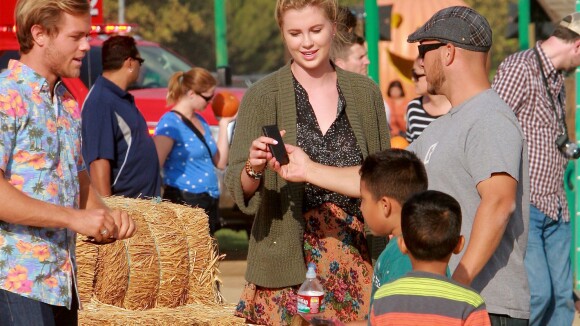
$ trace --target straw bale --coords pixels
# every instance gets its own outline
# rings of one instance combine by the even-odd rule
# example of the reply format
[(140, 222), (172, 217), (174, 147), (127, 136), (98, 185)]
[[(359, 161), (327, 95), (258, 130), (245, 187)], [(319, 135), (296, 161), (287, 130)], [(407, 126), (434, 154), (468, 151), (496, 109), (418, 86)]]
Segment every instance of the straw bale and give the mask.
[[(155, 304), (159, 287), (160, 264), (155, 241), (150, 230), (148, 221), (144, 216), (150, 214), (155, 214), (155, 207), (150, 201), (119, 197), (109, 197), (104, 200), (110, 208), (124, 209), (134, 221), (137, 227), (137, 231), (134, 236), (126, 240), (116, 242), (124, 243), (126, 247), (123, 253), (127, 258), (128, 264), (130, 268), (130, 272), (124, 281), (126, 289), (125, 295), (121, 303), (115, 304), (105, 300), (99, 294), (98, 288), (95, 288), (98, 300), (120, 307), (136, 310), (143, 310), (153, 308)], [(115, 282), (110, 285), (115, 287)], [(102, 247), (107, 248), (110, 244)]]
[(129, 267), (126, 252), (126, 244), (122, 241), (117, 241), (110, 244), (101, 246), (98, 251), (98, 255), (95, 272), (94, 292), (98, 299), (105, 303), (121, 306), (126, 293), (127, 283), (129, 276)]
[(80, 299), (83, 304), (89, 302), (93, 294), (93, 290), (95, 278), (95, 272), (98, 254), (98, 247), (99, 246), (82, 241), (84, 236), (77, 234), (76, 250), (77, 278), (77, 287)]
[(159, 277), (160, 283), (156, 303), (156, 307), (175, 307), (186, 303), (187, 286), (189, 281), (189, 256), (185, 233), (181, 224), (177, 219), (176, 213), (168, 207), (153, 203), (153, 210), (149, 212), (144, 212), (144, 217), (147, 221), (155, 244), (160, 265), (160, 273)]
[(235, 305), (216, 305), (191, 304), (173, 308), (155, 308), (145, 311), (133, 311), (105, 304), (93, 299), (91, 303), (85, 305), (79, 313), (79, 325), (85, 325), (89, 326), (98, 325), (117, 326), (126, 325), (130, 326), (137, 325), (171, 326), (182, 325), (203, 325), (211, 326), (215, 325), (226, 326), (245, 325), (244, 319), (233, 316)]
[(204, 210), (200, 208), (193, 208), (168, 202), (163, 202), (159, 205), (169, 208), (174, 211), (184, 231), (189, 253), (189, 280), (187, 296), (187, 303), (202, 303), (207, 304), (222, 303), (223, 299), (219, 290), (219, 280), (217, 277), (218, 271), (217, 267), (219, 261), (224, 257), (217, 254), (217, 244), (214, 239), (210, 236), (209, 231), (208, 217)]

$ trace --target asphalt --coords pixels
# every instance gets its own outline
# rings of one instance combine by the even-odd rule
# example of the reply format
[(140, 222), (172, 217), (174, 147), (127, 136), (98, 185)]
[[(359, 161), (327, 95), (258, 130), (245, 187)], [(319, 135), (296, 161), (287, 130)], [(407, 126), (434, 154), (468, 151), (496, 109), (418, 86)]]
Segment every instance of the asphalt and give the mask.
[(245, 260), (226, 260), (219, 263), (219, 267), (220, 273), (219, 277), (222, 282), (221, 291), (224, 298), (227, 303), (237, 303), (239, 299), (245, 283), (244, 275), (246, 270), (247, 264)]

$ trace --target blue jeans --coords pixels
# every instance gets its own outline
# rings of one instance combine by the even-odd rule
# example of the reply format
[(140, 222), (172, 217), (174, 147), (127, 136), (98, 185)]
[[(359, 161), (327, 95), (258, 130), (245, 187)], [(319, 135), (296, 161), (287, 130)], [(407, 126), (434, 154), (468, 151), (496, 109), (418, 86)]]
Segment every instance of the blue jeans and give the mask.
[(571, 229), (570, 224), (562, 220), (560, 211), (557, 221), (553, 220), (535, 207), (530, 204), (530, 212), (529, 235), (525, 261), (531, 297), (530, 325), (571, 325), (574, 317), (574, 305), (572, 293), (573, 285), (570, 257), (571, 235)]
[(70, 310), (64, 307), (50, 305), (36, 300), (30, 299), (8, 291), (0, 290), (0, 325), (5, 326), (66, 326), (78, 324), (78, 300), (75, 296), (72, 301), (73, 303)]

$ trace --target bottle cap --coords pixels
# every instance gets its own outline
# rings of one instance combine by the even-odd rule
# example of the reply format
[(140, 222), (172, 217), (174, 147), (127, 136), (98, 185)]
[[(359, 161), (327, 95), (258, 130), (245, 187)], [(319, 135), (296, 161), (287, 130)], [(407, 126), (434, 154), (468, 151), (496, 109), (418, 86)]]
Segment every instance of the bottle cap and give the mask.
[(314, 263), (309, 263), (308, 266), (308, 270), (306, 274), (306, 278), (310, 278), (311, 279), (316, 278), (316, 267)]

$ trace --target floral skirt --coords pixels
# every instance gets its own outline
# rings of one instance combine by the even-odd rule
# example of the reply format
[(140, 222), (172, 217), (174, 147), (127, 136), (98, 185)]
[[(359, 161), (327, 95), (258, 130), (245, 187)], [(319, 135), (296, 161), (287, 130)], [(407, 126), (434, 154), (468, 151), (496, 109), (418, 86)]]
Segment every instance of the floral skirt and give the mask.
[[(327, 203), (305, 213), (304, 254), (306, 266), (311, 262), (315, 264), (318, 276), (325, 290), (324, 302), (325, 306), (324, 317), (339, 319), (343, 322), (365, 319), (368, 313), (371, 288), (372, 268), (364, 232), (363, 222), (353, 216), (349, 215), (336, 205)], [(297, 292), (300, 285), (283, 288), (264, 288), (250, 283), (246, 283), (234, 315), (245, 318), (248, 323), (264, 325), (289, 325), (297, 310), (296, 304)]]

